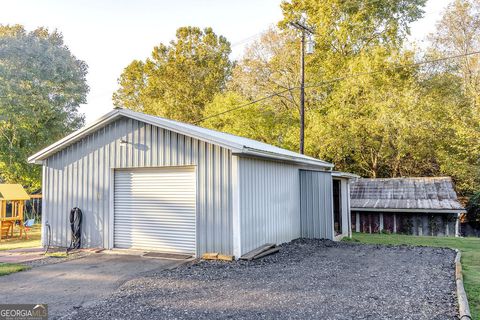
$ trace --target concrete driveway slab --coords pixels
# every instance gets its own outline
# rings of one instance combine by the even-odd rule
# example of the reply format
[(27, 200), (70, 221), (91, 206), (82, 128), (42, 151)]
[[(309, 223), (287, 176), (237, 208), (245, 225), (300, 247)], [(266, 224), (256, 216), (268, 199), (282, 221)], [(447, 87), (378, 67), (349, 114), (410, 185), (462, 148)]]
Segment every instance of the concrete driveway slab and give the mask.
[(173, 268), (185, 262), (172, 260), (145, 258), (135, 255), (94, 254), (81, 258), (61, 263), (37, 267), (31, 270), (0, 277), (0, 302), (5, 303), (47, 303), (49, 310), (49, 318), (54, 319), (67, 315), (77, 308), (89, 306), (98, 300), (107, 296), (125, 282), (148, 271), (158, 271)]

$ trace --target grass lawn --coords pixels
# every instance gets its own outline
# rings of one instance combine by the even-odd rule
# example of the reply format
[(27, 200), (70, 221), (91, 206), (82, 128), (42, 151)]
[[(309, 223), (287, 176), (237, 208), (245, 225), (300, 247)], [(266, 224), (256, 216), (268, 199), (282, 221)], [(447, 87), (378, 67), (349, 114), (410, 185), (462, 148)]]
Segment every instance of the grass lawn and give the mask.
[(15, 249), (22, 248), (27, 248), (40, 247), (41, 245), (40, 238), (41, 240), (41, 225), (37, 224), (32, 227), (28, 233), (29, 240), (25, 240), (24, 238), (20, 239), (18, 237), (18, 226), (15, 230), (14, 234), (15, 238), (10, 238), (0, 240), (0, 251), (5, 250)]
[(23, 265), (19, 264), (7, 263), (0, 263), (0, 276), (2, 276), (17, 272), (30, 269), (30, 267)]
[(61, 251), (63, 252), (55, 252), (47, 253), (46, 255), (50, 257), (59, 258), (67, 258), (68, 256), (67, 252)]
[(364, 243), (374, 244), (397, 245), (401, 244), (419, 246), (429, 246), (455, 248), (460, 250), (462, 254), (461, 261), (463, 270), (464, 282), (473, 319), (480, 320), (480, 238), (427, 237), (429, 236), (422, 237), (405, 235), (391, 234), (375, 234), (353, 233), (352, 240)]

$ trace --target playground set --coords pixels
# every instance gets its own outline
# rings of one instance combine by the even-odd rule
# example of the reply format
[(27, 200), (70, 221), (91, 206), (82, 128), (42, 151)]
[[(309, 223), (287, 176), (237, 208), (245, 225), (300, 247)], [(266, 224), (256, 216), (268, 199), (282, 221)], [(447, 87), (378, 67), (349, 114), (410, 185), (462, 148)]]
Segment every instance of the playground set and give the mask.
[(30, 219), (24, 220), (25, 202), (31, 198), (21, 185), (17, 184), (0, 184), (0, 240), (14, 236), (14, 231), (17, 227), (19, 230), (19, 237), (22, 238), (23, 236), (28, 239), (27, 231), (33, 226), (35, 219)]

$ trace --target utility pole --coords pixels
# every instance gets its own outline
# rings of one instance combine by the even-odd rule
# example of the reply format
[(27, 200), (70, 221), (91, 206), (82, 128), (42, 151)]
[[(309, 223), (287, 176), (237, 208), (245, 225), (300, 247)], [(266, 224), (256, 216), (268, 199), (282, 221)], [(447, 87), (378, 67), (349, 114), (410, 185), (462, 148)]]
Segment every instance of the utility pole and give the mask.
[(305, 100), (305, 90), (304, 86), (305, 78), (305, 31), (302, 31), (301, 40), (300, 75), (300, 150), (299, 150), (301, 154), (304, 154), (304, 133), (305, 121), (304, 116), (305, 110), (304, 106)]
[(299, 152), (304, 155), (304, 141), (305, 119), (305, 53), (309, 54), (313, 52), (313, 44), (309, 38), (307, 51), (305, 47), (306, 43), (306, 35), (310, 36), (314, 33), (312, 29), (307, 26), (304, 21), (306, 19), (302, 19), (302, 20), (298, 22), (294, 22), (290, 23), (295, 29), (300, 30), (301, 34), (301, 43), (300, 66), (300, 148)]

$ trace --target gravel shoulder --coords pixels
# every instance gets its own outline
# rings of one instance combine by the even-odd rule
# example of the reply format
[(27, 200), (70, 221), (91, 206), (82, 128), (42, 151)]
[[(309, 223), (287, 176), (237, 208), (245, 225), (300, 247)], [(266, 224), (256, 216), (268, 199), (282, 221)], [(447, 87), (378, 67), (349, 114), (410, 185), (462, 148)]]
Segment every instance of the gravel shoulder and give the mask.
[(170, 318), (175, 319), (348, 319), (455, 319), (457, 315), (454, 274), (454, 250), (438, 248), (399, 246), (395, 247), (301, 239), (282, 245), (280, 253), (252, 262), (239, 261), (233, 262), (201, 261), (174, 269), (151, 273), (127, 282), (111, 296), (93, 306), (79, 309), (65, 318), (86, 319), (113, 318), (120, 319)]

